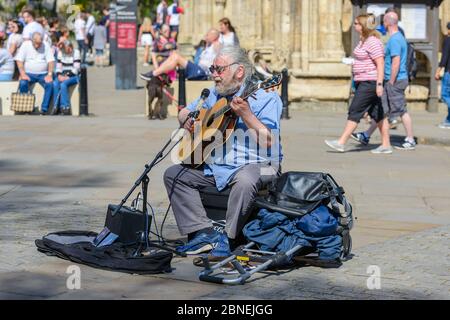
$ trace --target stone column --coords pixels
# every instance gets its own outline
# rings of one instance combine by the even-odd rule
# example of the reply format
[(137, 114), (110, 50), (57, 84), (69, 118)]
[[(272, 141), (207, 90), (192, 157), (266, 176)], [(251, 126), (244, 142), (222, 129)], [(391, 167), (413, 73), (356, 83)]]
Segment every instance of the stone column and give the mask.
[(311, 26), (309, 18), (311, 9), (310, 8), (311, 2), (316, 0), (301, 0), (301, 36), (301, 70), (305, 72), (309, 71), (309, 58), (310, 48)]
[(195, 6), (195, 11), (191, 14), (193, 21), (193, 27), (192, 34), (193, 44), (197, 44), (204, 36), (209, 29), (214, 26), (213, 21), (213, 8), (214, 4), (209, 0), (195, 0), (195, 3), (192, 4)]
[(219, 20), (225, 17), (225, 8), (227, 1), (228, 0), (213, 0), (215, 1), (214, 16), (214, 25), (217, 25)]
[(291, 55), (291, 67), (294, 69), (301, 69), (301, 48), (302, 50), (301, 43), (302, 39), (301, 34), (301, 1), (291, 0), (291, 9), (293, 14), (291, 24), (291, 28), (293, 36), (293, 51)]
[(273, 19), (275, 9), (274, 8), (274, 2), (278, 2), (275, 0), (261, 0), (261, 11), (262, 18), (261, 16), (262, 24), (261, 29), (262, 37), (262, 41), (261, 45), (264, 46), (273, 45), (274, 38), (276, 37), (274, 30), (274, 17)]
[(251, 0), (241, 1), (235, 0), (233, 3), (233, 16), (229, 17), (231, 21), (237, 25), (239, 29), (240, 42), (243, 47), (250, 50), (255, 48), (256, 44), (257, 36), (258, 32), (261, 32), (261, 16), (258, 12), (258, 0)]
[(430, 82), (430, 89), (428, 102), (427, 109), (430, 112), (438, 112), (438, 104), (439, 100), (438, 91), (438, 82), (435, 80), (434, 75), (437, 69), (438, 64), (439, 32), (439, 8), (433, 8), (432, 17), (432, 23), (429, 24), (432, 30), (431, 42), (435, 44), (431, 52), (429, 59), (431, 63)]
[(186, 13), (180, 16), (180, 32), (178, 36), (178, 42), (181, 43), (192, 43), (193, 39), (192, 40), (193, 28), (193, 17), (195, 17), (195, 3), (192, 1), (183, 1), (182, 5), (184, 8)]
[(276, 69), (280, 69), (286, 67), (289, 62), (291, 51), (291, 19), (290, 4), (290, 0), (280, 0), (275, 2), (275, 27), (274, 31), (275, 35), (274, 61), (274, 65)]
[(320, 57), (333, 62), (340, 61), (344, 55), (344, 52), (342, 42), (342, 29), (341, 25), (342, 9), (342, 0), (319, 0), (319, 31), (318, 46)]
[(441, 30), (442, 34), (446, 35), (447, 33), (447, 28), (446, 26), (449, 21), (450, 23), (450, 0), (444, 0), (441, 4), (440, 9), (439, 7), (440, 14), (441, 26)]

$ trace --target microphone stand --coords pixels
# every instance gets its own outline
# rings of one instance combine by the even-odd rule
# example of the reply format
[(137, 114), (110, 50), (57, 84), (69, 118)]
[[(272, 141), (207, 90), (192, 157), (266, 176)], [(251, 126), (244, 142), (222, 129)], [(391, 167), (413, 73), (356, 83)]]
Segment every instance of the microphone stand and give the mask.
[[(123, 206), (134, 191), (140, 184), (142, 185), (143, 205), (143, 213), (145, 216), (145, 224), (144, 229), (146, 229), (139, 234), (139, 248), (135, 251), (134, 256), (138, 256), (142, 253), (143, 249), (147, 250), (149, 246), (148, 234), (151, 228), (151, 222), (148, 226), (147, 197), (148, 185), (150, 180), (148, 174), (158, 162), (164, 156), (164, 152), (173, 140), (170, 138), (160, 151), (157, 154), (151, 163), (145, 165), (145, 170), (136, 181), (131, 189), (116, 208), (111, 216), (115, 216)], [(209, 89), (203, 89), (195, 111), (189, 113), (185, 120), (178, 129), (177, 132), (182, 129), (189, 119), (195, 120), (199, 115), (200, 111), (199, 111), (201, 103), (208, 97), (210, 93)], [(185, 254), (164, 246), (152, 243), (154, 247), (157, 247), (174, 253), (181, 256), (185, 257)], [(181, 137), (175, 144), (175, 147), (182, 139)], [(158, 234), (158, 239), (162, 236)]]
[[(142, 188), (143, 202), (143, 214), (145, 215), (146, 221), (144, 229), (148, 229), (143, 231), (139, 235), (139, 240), (140, 244), (133, 256), (138, 256), (145, 250), (149, 248), (148, 234), (151, 227), (150, 225), (147, 226), (148, 217), (147, 206), (147, 195), (149, 182), (150, 180), (148, 176), (149, 173), (157, 163), (164, 156), (164, 152), (172, 142), (171, 137), (157, 154), (151, 163), (145, 165), (145, 169), (141, 176), (137, 179), (132, 187), (125, 197), (121, 201), (121, 202), (112, 213), (112, 216), (115, 216), (127, 201), (132, 194), (140, 184)], [(153, 246), (162, 249), (166, 250), (178, 255), (185, 257), (186, 255), (185, 253), (179, 252), (171, 248), (156, 244), (152, 243)], [(184, 127), (184, 126), (189, 119), (193, 119), (196, 113), (197, 112), (191, 112), (183, 123), (178, 129), (179, 130)], [(182, 138), (176, 142), (174, 146), (180, 142)]]

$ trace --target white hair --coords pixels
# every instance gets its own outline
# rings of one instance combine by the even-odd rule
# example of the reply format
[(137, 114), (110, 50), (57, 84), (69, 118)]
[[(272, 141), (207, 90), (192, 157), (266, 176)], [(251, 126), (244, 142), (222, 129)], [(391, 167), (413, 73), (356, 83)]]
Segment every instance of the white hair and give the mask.
[(254, 72), (254, 67), (247, 54), (245, 50), (238, 46), (229, 45), (221, 47), (216, 57), (222, 56), (223, 57), (227, 57), (231, 59), (231, 63), (237, 63), (242, 66), (243, 66), (245, 75), (244, 78), (244, 82), (249, 81), (252, 76)]
[(39, 38), (39, 40), (43, 41), (41, 40), (43, 40), (43, 35), (39, 32), (34, 32), (32, 35), (31, 39), (35, 41), (36, 40)]

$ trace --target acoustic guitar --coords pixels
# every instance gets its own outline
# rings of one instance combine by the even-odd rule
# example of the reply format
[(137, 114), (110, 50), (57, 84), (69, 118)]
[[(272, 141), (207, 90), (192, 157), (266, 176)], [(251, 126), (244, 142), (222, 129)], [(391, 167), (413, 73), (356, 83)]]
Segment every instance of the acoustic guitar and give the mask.
[[(231, 109), (230, 102), (226, 98), (222, 98), (215, 103), (213, 107), (209, 109), (203, 108), (199, 110), (199, 115), (194, 124), (194, 132), (186, 131), (178, 147), (177, 154), (178, 160), (187, 165), (198, 167), (204, 163), (214, 149), (224, 144), (233, 133), (238, 118)], [(245, 100), (251, 97), (260, 89), (267, 91), (275, 91), (277, 87), (281, 84), (282, 76), (280, 73), (270, 78), (258, 83), (250, 83), (246, 88), (240, 97)]]

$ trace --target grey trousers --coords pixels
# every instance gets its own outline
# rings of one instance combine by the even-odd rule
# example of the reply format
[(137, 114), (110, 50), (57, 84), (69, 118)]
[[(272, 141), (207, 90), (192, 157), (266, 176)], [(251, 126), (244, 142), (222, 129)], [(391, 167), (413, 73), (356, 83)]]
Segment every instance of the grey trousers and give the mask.
[[(215, 186), (215, 181), (214, 177), (208, 177), (204, 176), (203, 170), (195, 169), (179, 165), (174, 165), (166, 170), (164, 174), (164, 181), (179, 230), (182, 235), (186, 235), (208, 227), (212, 227), (212, 222), (207, 216), (206, 212), (202, 204), (199, 191), (200, 187)], [(229, 238), (235, 239), (243, 227), (248, 217), (251, 204), (259, 189), (265, 181), (273, 179), (278, 172), (278, 168), (263, 164), (248, 164), (239, 169), (233, 177), (229, 184), (231, 188), (226, 215), (226, 225), (225, 230)]]

